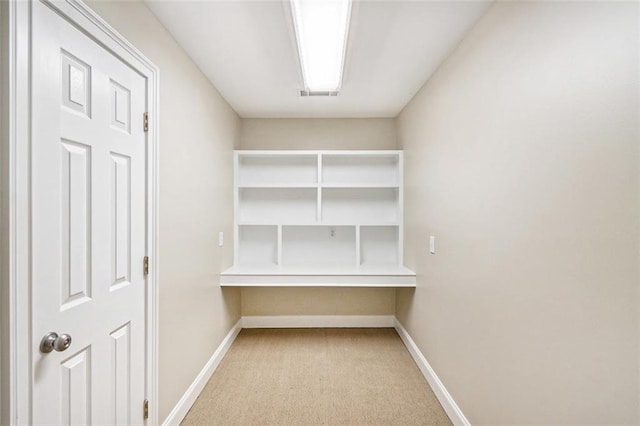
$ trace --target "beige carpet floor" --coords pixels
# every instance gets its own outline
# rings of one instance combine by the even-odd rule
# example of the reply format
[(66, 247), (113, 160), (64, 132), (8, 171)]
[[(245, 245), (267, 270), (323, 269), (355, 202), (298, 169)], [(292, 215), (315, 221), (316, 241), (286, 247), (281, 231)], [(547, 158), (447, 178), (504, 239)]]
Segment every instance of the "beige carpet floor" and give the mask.
[(184, 420), (183, 425), (444, 425), (452, 424), (394, 329), (243, 329)]

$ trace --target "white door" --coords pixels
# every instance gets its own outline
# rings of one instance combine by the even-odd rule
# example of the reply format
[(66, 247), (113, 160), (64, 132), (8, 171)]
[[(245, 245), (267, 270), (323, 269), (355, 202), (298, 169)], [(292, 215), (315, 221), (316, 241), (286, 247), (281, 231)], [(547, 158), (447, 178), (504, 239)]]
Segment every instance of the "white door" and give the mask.
[[(143, 268), (145, 252), (145, 195), (146, 139), (143, 126), (147, 87), (145, 79), (110, 51), (42, 3), (35, 1), (33, 5), (32, 52), (32, 195), (32, 336), (33, 421), (37, 424), (116, 424), (143, 423), (143, 402), (145, 398), (145, 278)], [(69, 335), (72, 340), (69, 349), (45, 353), (40, 352), (41, 338), (50, 332)]]

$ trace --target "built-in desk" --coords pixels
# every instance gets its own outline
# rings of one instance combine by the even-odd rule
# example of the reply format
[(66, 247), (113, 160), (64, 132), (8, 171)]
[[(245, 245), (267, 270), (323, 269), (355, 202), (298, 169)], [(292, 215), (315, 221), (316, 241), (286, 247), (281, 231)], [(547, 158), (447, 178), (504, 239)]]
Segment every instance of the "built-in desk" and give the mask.
[(395, 267), (381, 268), (369, 267), (337, 268), (333, 269), (308, 267), (282, 268), (275, 266), (258, 266), (254, 267), (232, 267), (221, 273), (220, 280), (221, 286), (234, 287), (416, 287), (416, 277), (414, 272), (404, 267)]

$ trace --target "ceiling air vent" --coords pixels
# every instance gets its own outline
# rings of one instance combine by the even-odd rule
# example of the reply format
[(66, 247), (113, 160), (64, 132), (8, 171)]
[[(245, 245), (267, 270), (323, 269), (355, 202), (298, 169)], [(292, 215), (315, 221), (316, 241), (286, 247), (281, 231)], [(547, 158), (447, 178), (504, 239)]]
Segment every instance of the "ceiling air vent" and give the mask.
[(301, 97), (321, 96), (326, 97), (333, 97), (338, 96), (339, 91), (310, 91), (302, 90), (299, 92)]

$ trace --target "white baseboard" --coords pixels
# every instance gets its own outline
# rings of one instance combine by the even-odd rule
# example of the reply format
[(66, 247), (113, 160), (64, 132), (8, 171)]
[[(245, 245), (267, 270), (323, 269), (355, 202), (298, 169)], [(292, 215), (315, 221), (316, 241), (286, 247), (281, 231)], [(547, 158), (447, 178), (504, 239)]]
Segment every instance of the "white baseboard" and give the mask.
[(229, 349), (235, 339), (242, 328), (242, 319), (240, 319), (231, 329), (219, 346), (182, 397), (164, 421), (162, 425), (179, 425), (186, 415), (214, 372)]
[(430, 385), (439, 401), (455, 426), (470, 426), (469, 422), (442, 383), (402, 324), (392, 315), (328, 315), (324, 316), (302, 315), (300, 316), (244, 316), (234, 325), (217, 349), (171, 412), (162, 424), (167, 426), (180, 424), (218, 366), (242, 328), (326, 328), (333, 327), (337, 328), (354, 327), (368, 328), (377, 327), (394, 327), (422, 373)]
[(242, 328), (338, 328), (355, 327), (362, 328), (395, 327), (395, 317), (391, 315), (301, 315), (299, 316), (242, 316)]
[(459, 426), (470, 426), (470, 422), (466, 418), (463, 413), (445, 387), (436, 374), (407, 331), (397, 319), (395, 319), (395, 328), (420, 370), (428, 382), (445, 411), (454, 425)]

